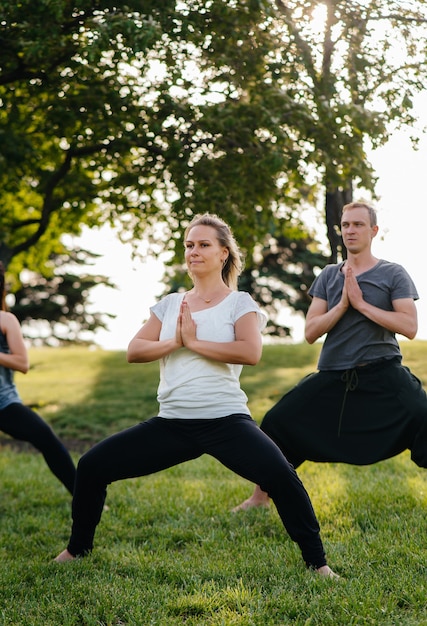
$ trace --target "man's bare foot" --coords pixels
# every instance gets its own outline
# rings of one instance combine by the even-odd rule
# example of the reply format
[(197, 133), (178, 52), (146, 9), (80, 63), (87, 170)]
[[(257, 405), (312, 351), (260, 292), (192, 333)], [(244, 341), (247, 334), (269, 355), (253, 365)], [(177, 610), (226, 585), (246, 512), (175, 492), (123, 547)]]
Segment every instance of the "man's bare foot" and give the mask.
[(54, 560), (54, 561), (58, 563), (62, 563), (70, 561), (75, 560), (75, 557), (66, 549), (58, 555)]
[(232, 512), (244, 511), (250, 508), (257, 507), (268, 507), (270, 503), (269, 497), (267, 493), (261, 490), (260, 486), (256, 486), (253, 493), (251, 497), (247, 499), (237, 506), (232, 509)]
[(252, 497), (251, 497), (246, 500), (232, 509), (232, 512), (244, 511), (250, 509), (248, 508), (261, 507), (269, 507), (269, 500), (263, 501), (261, 502), (256, 500)]
[(321, 567), (316, 569), (315, 571), (319, 574), (324, 577), (331, 578), (335, 578), (337, 579), (341, 577), (333, 571), (328, 565), (325, 565)]

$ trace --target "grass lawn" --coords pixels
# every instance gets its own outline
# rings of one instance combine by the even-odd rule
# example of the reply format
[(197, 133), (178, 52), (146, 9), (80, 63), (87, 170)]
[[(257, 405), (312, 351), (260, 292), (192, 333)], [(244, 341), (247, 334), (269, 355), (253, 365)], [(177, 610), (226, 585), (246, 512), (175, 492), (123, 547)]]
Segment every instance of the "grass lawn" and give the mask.
[[(64, 488), (50, 473), (39, 454), (26, 447), (13, 447), (4, 435), (0, 451), (0, 626), (152, 626), (347, 626), (352, 625), (427, 626), (426, 604), (427, 590), (427, 475), (412, 463), (408, 453), (370, 467), (305, 463), (298, 471), (309, 492), (322, 528), (322, 535), (331, 566), (343, 576), (340, 581), (326, 580), (305, 570), (298, 548), (285, 534), (275, 508), (232, 514), (229, 509), (251, 493), (252, 486), (207, 456), (149, 477), (116, 483), (109, 487), (107, 505), (96, 535), (96, 549), (91, 557), (63, 565), (52, 563), (53, 557), (66, 546), (70, 528), (70, 499)], [(155, 414), (158, 364), (128, 365), (124, 353), (76, 348), (31, 350), (32, 369), (27, 376), (15, 375), (23, 401), (37, 409), (71, 448), (75, 460), (95, 441)], [(252, 415), (258, 420), (289, 387), (315, 367), (319, 345), (265, 346), (262, 362), (254, 368), (244, 368), (242, 383), (249, 396)], [(401, 342), (406, 363), (427, 387), (427, 342)]]

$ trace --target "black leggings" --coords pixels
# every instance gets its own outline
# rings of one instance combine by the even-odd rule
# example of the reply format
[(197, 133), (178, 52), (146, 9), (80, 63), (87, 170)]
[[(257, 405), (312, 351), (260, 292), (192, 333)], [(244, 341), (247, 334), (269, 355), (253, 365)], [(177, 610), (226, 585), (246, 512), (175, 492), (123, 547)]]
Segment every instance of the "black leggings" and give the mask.
[(17, 403), (12, 403), (0, 411), (0, 430), (9, 435), (15, 439), (25, 441), (30, 443), (42, 453), (48, 466), (53, 473), (64, 485), (69, 492), (73, 494), (76, 470), (70, 454), (52, 430), (48, 424), (43, 421), (39, 415), (23, 404)]
[(148, 475), (198, 457), (205, 453), (212, 455), (228, 468), (253, 483), (259, 484), (272, 498), (284, 525), (290, 536), (299, 546), (307, 566), (317, 568), (327, 564), (319, 531), (319, 526), (308, 495), (295, 471), (272, 440), (264, 434), (250, 416), (239, 414), (217, 419), (167, 419), (156, 417), (110, 437), (99, 443), (82, 456), (78, 465), (72, 510), (73, 524), (68, 549), (73, 556), (80, 556), (92, 551), (96, 527), (100, 520), (106, 495), (107, 485), (117, 480)]

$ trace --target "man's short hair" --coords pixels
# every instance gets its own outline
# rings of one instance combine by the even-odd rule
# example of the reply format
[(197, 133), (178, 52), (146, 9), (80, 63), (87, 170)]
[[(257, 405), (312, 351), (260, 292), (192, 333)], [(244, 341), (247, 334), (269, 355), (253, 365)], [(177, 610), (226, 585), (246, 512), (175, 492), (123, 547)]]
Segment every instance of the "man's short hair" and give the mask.
[(375, 209), (366, 203), (362, 201), (355, 201), (344, 205), (342, 211), (342, 215), (346, 210), (350, 210), (354, 208), (366, 208), (369, 214), (370, 222), (370, 226), (372, 227), (377, 225), (377, 214)]

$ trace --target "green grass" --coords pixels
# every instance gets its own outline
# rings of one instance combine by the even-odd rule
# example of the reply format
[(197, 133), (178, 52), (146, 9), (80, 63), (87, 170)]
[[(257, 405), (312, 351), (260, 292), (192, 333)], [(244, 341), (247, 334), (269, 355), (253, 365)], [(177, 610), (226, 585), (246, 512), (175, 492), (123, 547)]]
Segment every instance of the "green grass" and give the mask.
[[(347, 626), (351, 625), (426, 626), (427, 551), (426, 544), (427, 474), (412, 463), (408, 453), (370, 467), (305, 463), (299, 470), (317, 512), (330, 563), (342, 576), (340, 581), (325, 580), (305, 570), (297, 546), (285, 535), (274, 507), (233, 515), (229, 510), (251, 492), (252, 486), (207, 456), (153, 476), (116, 483), (109, 487), (107, 505), (96, 538), (96, 549), (91, 557), (61, 566), (51, 560), (66, 544), (70, 527), (70, 500), (65, 490), (49, 472), (40, 455), (24, 447), (22, 452), (4, 444), (0, 451), (0, 625), (49, 626), (195, 626)], [(32, 369), (27, 376), (15, 376), (23, 400), (35, 407), (73, 449), (74, 459), (94, 441), (155, 414), (158, 364), (128, 365), (124, 353), (69, 348), (65, 349), (38, 349), (31, 352)], [(256, 368), (245, 368), (241, 381), (249, 396), (252, 413), (257, 420), (291, 385), (315, 367), (319, 346), (265, 346), (263, 360)], [(427, 342), (402, 342), (405, 361), (422, 381), (427, 382)]]

